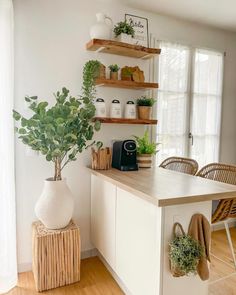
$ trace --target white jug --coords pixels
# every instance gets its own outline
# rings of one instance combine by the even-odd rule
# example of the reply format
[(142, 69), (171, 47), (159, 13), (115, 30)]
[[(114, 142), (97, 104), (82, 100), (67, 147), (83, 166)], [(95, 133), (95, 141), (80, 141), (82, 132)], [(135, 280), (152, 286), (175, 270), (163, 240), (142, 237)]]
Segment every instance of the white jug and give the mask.
[[(110, 40), (112, 36), (112, 31), (113, 23), (111, 18), (102, 13), (96, 13), (97, 23), (91, 27), (90, 32), (90, 37), (93, 39), (103, 39)], [(106, 22), (109, 21), (109, 24)]]

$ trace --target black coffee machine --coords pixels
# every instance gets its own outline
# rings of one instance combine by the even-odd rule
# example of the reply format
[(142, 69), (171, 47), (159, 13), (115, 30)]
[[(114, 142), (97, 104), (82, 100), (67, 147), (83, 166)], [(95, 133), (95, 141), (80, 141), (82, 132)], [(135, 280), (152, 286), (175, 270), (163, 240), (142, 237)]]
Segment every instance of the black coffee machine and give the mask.
[(136, 144), (134, 140), (125, 140), (123, 141), (115, 141), (113, 144), (112, 163), (112, 167), (118, 169), (122, 171), (133, 171), (138, 170), (138, 168), (136, 156)]

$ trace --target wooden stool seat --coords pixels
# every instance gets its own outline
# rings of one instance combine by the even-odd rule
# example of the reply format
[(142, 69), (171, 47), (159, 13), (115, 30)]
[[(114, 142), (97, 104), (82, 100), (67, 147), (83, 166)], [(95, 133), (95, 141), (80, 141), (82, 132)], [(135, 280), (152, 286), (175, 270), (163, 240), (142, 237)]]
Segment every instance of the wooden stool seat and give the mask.
[(80, 281), (80, 248), (81, 250), (80, 241), (80, 232), (78, 227), (72, 220), (67, 227), (57, 230), (52, 230), (48, 229), (39, 221), (33, 223), (32, 228), (33, 264), (33, 271), (37, 291), (42, 291), (71, 284)]

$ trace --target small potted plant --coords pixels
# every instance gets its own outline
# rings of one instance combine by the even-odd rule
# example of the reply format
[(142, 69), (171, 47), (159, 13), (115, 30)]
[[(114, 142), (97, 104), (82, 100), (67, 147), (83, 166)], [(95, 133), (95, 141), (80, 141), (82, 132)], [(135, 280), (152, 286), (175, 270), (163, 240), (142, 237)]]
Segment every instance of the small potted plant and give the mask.
[(118, 72), (120, 68), (119, 67), (117, 64), (113, 64), (115, 65), (111, 65), (109, 66), (110, 72), (110, 79), (113, 80), (118, 80)]
[(93, 101), (96, 93), (95, 84), (95, 79), (99, 76), (100, 62), (91, 60), (86, 63), (83, 70), (83, 80), (82, 95), (79, 97), (73, 97), (65, 87), (55, 93), (55, 102), (51, 107), (47, 101), (38, 102), (37, 96), (25, 97), (25, 101), (28, 103), (28, 107), (32, 113), (31, 117), (26, 118), (13, 109), (13, 117), (18, 123), (16, 130), (19, 139), (26, 145), (45, 156), (46, 160), (54, 165), (54, 176), (45, 180), (42, 194), (36, 204), (35, 211), (37, 217), (48, 229), (58, 229), (66, 227), (72, 218), (74, 203), (73, 196), (66, 182), (66, 179), (62, 177), (62, 171), (68, 164), (77, 159), (77, 155), (83, 152), (86, 147), (90, 146), (94, 133), (100, 129), (100, 121), (93, 122), (93, 118), (95, 114), (95, 107)]
[(154, 98), (150, 98), (145, 96), (143, 96), (137, 100), (138, 111), (138, 115), (139, 119), (142, 119), (147, 120), (151, 119), (152, 112), (152, 108), (155, 102)]
[(115, 26), (113, 31), (115, 35), (116, 40), (120, 42), (128, 43), (132, 44), (132, 38), (134, 37), (135, 33), (135, 32), (132, 26), (125, 21), (118, 22)]
[(151, 168), (152, 166), (152, 161), (153, 155), (154, 155), (158, 152), (157, 147), (160, 144), (158, 143), (152, 142), (149, 140), (148, 131), (146, 131), (143, 137), (134, 136), (136, 142), (137, 148), (137, 161), (139, 168)]
[[(169, 256), (170, 262), (171, 272), (174, 277), (178, 277), (186, 275), (196, 274), (198, 264), (200, 259), (204, 254), (204, 249), (198, 241), (194, 239), (189, 235), (185, 234), (182, 227), (178, 222), (174, 226), (174, 236), (173, 240), (169, 243)], [(176, 235), (175, 230), (176, 232), (176, 226), (179, 226), (182, 232), (182, 235)]]
[(132, 76), (133, 72), (131, 68), (127, 66), (126, 66), (122, 68), (121, 71), (121, 80), (128, 81), (132, 81)]

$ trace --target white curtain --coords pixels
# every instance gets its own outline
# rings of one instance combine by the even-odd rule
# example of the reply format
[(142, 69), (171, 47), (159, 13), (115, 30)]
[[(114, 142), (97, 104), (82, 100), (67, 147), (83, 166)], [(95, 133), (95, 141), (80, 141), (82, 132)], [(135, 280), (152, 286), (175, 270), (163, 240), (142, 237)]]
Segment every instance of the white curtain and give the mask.
[(159, 65), (158, 78), (160, 87), (158, 91), (157, 114), (158, 119), (157, 132), (157, 141), (161, 143), (160, 150), (157, 156), (158, 164), (167, 157), (174, 156), (185, 156), (187, 153), (187, 128), (188, 104), (189, 98), (188, 87), (190, 50), (187, 47), (176, 44), (165, 42), (161, 42), (160, 47), (162, 51), (159, 60)]
[(17, 279), (16, 246), (16, 228), (15, 205), (15, 191), (14, 168), (14, 129), (12, 116), (13, 102), (13, 7), (12, 0), (0, 0), (0, 170), (1, 168), (0, 175), (0, 293), (4, 293), (6, 292), (16, 285)]
[(191, 150), (191, 157), (197, 160), (200, 166), (202, 166), (212, 162), (217, 162), (219, 158), (220, 129), (221, 123), (221, 113), (222, 91), (223, 69), (223, 54), (221, 53), (197, 48), (195, 52), (194, 63), (193, 95), (192, 110), (191, 130), (193, 137), (193, 144)]

